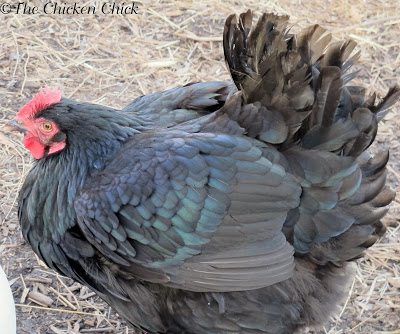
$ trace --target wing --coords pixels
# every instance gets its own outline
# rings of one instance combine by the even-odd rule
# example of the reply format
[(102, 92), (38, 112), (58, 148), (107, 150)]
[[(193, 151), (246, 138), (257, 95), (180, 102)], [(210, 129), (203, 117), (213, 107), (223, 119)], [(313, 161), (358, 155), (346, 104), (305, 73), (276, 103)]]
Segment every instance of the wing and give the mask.
[(141, 279), (165, 284), (173, 287), (196, 291), (230, 291), (254, 289), (270, 285), (286, 279), (291, 276), (293, 268), (293, 250), (281, 231), (288, 211), (298, 205), (301, 189), (283, 167), (267, 159), (266, 155), (272, 156), (279, 153), (252, 140), (223, 134), (190, 133), (169, 130), (159, 134), (150, 133), (137, 135), (104, 170), (92, 175), (75, 201), (75, 207), (79, 224), (88, 241), (114, 264), (118, 264), (122, 271)]
[(194, 83), (160, 92), (157, 92), (142, 96), (136, 99), (123, 109), (123, 111), (134, 113), (140, 116), (143, 120), (147, 121), (153, 126), (157, 126), (168, 127), (188, 121), (210, 113), (220, 108), (224, 103), (228, 95), (235, 90), (233, 83), (218, 81), (201, 83)]

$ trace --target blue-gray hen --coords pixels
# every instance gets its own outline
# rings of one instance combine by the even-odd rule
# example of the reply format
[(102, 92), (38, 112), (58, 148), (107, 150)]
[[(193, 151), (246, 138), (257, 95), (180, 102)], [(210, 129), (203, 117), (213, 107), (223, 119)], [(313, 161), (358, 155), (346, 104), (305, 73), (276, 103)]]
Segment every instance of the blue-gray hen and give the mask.
[(20, 191), (19, 217), (25, 239), (49, 267), (90, 287), (135, 327), (154, 333), (232, 334), (291, 333), (301, 326), (322, 324), (346, 292), (345, 284), (350, 277), (347, 262), (357, 258), (384, 233), (384, 225), (380, 222), (395, 194), (385, 184), (388, 153), (384, 152), (371, 157), (367, 149), (374, 140), (379, 122), (399, 96), (399, 88), (393, 88), (377, 103), (374, 96), (367, 97), (364, 88), (348, 84), (355, 75), (349, 69), (358, 56), (353, 41), (331, 42), (331, 36), (316, 24), (295, 36), (288, 30), (288, 17), (264, 14), (253, 28), (251, 12), (227, 18), (223, 45), (226, 61), (234, 83), (221, 82), (199, 83), (141, 97), (122, 110), (62, 98), (59, 92), (46, 89), (35, 96), (16, 116), (21, 125), (26, 128), (24, 143), (37, 160)]

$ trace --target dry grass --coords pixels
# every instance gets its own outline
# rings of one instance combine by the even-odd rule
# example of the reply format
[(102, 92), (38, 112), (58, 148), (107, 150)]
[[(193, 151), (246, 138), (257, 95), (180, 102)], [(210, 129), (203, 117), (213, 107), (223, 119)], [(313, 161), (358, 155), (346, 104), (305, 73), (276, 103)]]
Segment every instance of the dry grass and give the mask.
[[(0, 48), (0, 178), (0, 247), (1, 261), (11, 281), (17, 305), (20, 333), (132, 333), (116, 315), (87, 289), (46, 269), (22, 240), (17, 223), (15, 205), (17, 192), (30, 165), (30, 159), (17, 136), (4, 134), (4, 124), (28, 98), (44, 84), (61, 88), (66, 97), (121, 107), (139, 95), (194, 81), (228, 78), (223, 59), (221, 40), (224, 19), (228, 14), (250, 8), (259, 13), (266, 11), (290, 14), (295, 30), (300, 26), (317, 22), (329, 29), (339, 38), (354, 38), (359, 44), (362, 52), (360, 80), (368, 87), (381, 93), (399, 81), (400, 56), (400, 2), (359, 0), (315, 1), (272, 0), (267, 2), (253, 0), (245, 1), (157, 1), (139, 4), (139, 15), (120, 16), (92, 15), (79, 16), (67, 15), (2, 15), (0, 23), (2, 38)], [(400, 333), (399, 309), (400, 301), (400, 243), (399, 230), (400, 202), (397, 198), (385, 220), (389, 227), (386, 237), (371, 249), (358, 264), (357, 273), (351, 289), (351, 293), (342, 310), (320, 333)], [(391, 185), (398, 190), (400, 181), (400, 146), (397, 136), (400, 130), (400, 121), (397, 107), (382, 124), (375, 148), (391, 147), (392, 156), (389, 166)], [(89, 4), (101, 4), (98, 0)]]

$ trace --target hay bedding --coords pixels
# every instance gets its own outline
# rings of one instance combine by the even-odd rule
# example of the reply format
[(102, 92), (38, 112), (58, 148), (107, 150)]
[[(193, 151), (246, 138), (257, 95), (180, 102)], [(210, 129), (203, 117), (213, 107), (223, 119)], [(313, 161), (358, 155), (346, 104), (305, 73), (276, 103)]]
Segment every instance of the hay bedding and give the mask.
[[(135, 333), (88, 289), (55, 274), (44, 266), (22, 240), (18, 225), (15, 206), (17, 192), (31, 163), (30, 157), (21, 145), (19, 136), (6, 134), (4, 130), (5, 123), (28, 98), (44, 84), (61, 88), (66, 97), (121, 107), (137, 96), (194, 81), (228, 78), (223, 59), (221, 40), (224, 19), (228, 14), (250, 8), (258, 12), (269, 11), (290, 14), (295, 29), (316, 22), (331, 30), (337, 38), (351, 37), (358, 42), (362, 52), (360, 80), (368, 87), (383, 93), (391, 84), (399, 83), (400, 63), (400, 2), (358, 0), (274, 1), (187, 1), (158, 1), (138, 3), (138, 14), (121, 16), (97, 14), (93, 15), (14, 15), (1, 15), (0, 78), (0, 260), (10, 279), (17, 307), (19, 333)], [(367, 256), (359, 261), (349, 297), (342, 308), (341, 313), (322, 329), (312, 333), (400, 333), (400, 234), (399, 230), (400, 202), (397, 198), (384, 222), (389, 226), (387, 236), (367, 252)], [(397, 135), (400, 131), (399, 106), (380, 124), (380, 132), (375, 147), (390, 147), (392, 152), (389, 169), (391, 186), (399, 190), (400, 174), (400, 146)], [(103, 2), (93, 1), (86, 4), (100, 6)], [(40, 2), (31, 1), (30, 5), (42, 6)]]

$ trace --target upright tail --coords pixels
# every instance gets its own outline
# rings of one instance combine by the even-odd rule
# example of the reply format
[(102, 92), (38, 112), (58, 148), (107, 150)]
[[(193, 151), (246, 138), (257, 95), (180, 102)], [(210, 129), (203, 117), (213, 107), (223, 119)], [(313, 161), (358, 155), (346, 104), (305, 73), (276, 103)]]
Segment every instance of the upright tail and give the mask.
[(348, 71), (359, 56), (359, 52), (354, 52), (356, 45), (355, 41), (332, 42), (331, 35), (318, 25), (312, 26), (295, 35), (290, 33), (288, 27), (288, 17), (265, 13), (252, 27), (252, 13), (248, 11), (238, 17), (232, 15), (228, 17), (225, 24), (223, 45), (225, 58), (233, 80), (241, 92), (244, 104), (255, 104), (265, 110), (261, 113), (257, 110), (261, 122), (247, 122), (243, 114), (241, 121), (246, 129), (264, 141), (274, 144), (283, 144), (287, 147), (294, 143), (308, 149), (318, 149), (358, 157), (373, 141), (377, 131), (377, 122), (382, 119), (388, 110), (400, 97), (400, 88), (392, 87), (380, 103), (375, 103), (375, 95), (366, 98), (365, 88), (347, 85), (358, 73)]
[(284, 228), (284, 232), (299, 254), (308, 254), (316, 263), (323, 264), (328, 262), (337, 263), (358, 257), (365, 248), (373, 244), (384, 229), (381, 219), (395, 195), (386, 185), (386, 164), (388, 160), (388, 152), (383, 152), (372, 158), (366, 150), (375, 139), (379, 122), (400, 96), (400, 88), (392, 87), (384, 98), (376, 103), (376, 95), (367, 96), (364, 88), (348, 84), (358, 73), (349, 71), (359, 56), (355, 41), (332, 42), (331, 35), (318, 25), (312, 26), (295, 35), (288, 30), (288, 17), (265, 13), (253, 27), (251, 11), (238, 16), (230, 15), (225, 24), (223, 47), (227, 64), (234, 82), (240, 92), (235, 97), (240, 108), (232, 108), (232, 102), (227, 102), (226, 112), (246, 131), (247, 135), (276, 146), (282, 154), (288, 167), (302, 185), (303, 191), (299, 207), (289, 212)]

